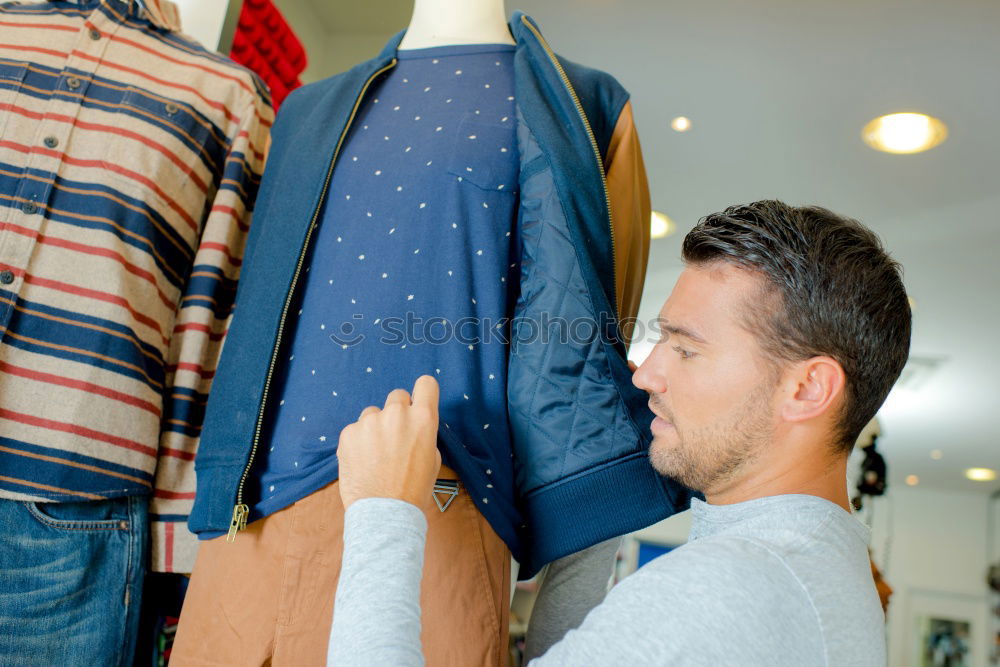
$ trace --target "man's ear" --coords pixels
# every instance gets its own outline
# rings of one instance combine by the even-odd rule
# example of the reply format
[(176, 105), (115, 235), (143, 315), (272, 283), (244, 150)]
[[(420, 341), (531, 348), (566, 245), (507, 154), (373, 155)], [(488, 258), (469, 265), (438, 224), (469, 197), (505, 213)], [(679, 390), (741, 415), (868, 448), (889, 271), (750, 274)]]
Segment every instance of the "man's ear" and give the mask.
[(792, 365), (786, 372), (785, 380), (789, 389), (781, 406), (781, 417), (787, 422), (802, 422), (817, 418), (827, 412), (839, 402), (844, 393), (846, 382), (846, 377), (841, 365), (831, 357), (817, 356)]

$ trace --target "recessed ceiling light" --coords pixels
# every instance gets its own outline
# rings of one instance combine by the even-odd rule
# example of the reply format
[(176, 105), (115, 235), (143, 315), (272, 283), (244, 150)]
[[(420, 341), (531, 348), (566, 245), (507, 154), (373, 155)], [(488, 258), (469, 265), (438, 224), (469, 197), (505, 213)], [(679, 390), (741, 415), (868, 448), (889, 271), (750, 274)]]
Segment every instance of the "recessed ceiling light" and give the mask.
[(997, 476), (996, 471), (988, 468), (970, 468), (965, 471), (965, 475), (969, 480), (985, 482), (996, 480)]
[(678, 132), (684, 132), (688, 131), (691, 127), (691, 123), (690, 119), (684, 116), (679, 116), (674, 118), (671, 122), (671, 128)]
[(923, 114), (906, 112), (886, 115), (873, 119), (862, 129), (862, 139), (871, 147), (880, 151), (897, 154), (911, 154), (928, 150), (942, 143), (948, 136), (947, 126), (940, 120)]
[(919, 476), (911, 474), (907, 476), (905, 480), (907, 485), (916, 486), (919, 482)]
[(938, 460), (942, 459), (943, 455), (943, 454), (942, 450), (936, 449), (931, 451), (930, 456), (933, 460)]
[(652, 211), (651, 220), (651, 236), (653, 239), (666, 237), (676, 231), (676, 224), (667, 216), (661, 212), (657, 211)]

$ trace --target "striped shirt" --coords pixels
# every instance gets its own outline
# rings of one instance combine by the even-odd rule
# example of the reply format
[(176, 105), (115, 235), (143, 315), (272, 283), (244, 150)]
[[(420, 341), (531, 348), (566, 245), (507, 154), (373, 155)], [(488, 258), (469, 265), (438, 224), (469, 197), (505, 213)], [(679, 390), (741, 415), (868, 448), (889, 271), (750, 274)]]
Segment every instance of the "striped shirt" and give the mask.
[(166, 0), (86, 0), (0, 4), (0, 498), (60, 502), (150, 494), (154, 571), (190, 572), (196, 545), (185, 524), (195, 492), (194, 460), (207, 396), (231, 314), (252, 205), (263, 169), (263, 151), (273, 116), (266, 88), (255, 75), (180, 33), (176, 7)]

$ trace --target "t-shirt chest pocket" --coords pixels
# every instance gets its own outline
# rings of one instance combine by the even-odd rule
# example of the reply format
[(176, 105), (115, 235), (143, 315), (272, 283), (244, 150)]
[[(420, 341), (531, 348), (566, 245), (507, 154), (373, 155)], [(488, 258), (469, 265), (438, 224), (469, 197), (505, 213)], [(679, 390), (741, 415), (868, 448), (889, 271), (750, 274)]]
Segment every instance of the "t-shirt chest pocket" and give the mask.
[(502, 192), (518, 192), (519, 167), (516, 149), (516, 125), (512, 119), (502, 122), (491, 122), (482, 120), (476, 114), (467, 114), (460, 124), (456, 134), (448, 168), (449, 173), (466, 183), (485, 191)]

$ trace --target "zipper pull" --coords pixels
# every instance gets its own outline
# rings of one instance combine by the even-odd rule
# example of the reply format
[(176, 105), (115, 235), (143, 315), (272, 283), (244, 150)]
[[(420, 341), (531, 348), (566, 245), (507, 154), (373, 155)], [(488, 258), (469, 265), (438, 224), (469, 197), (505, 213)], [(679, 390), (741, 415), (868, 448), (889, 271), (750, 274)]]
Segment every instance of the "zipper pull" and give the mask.
[(238, 531), (244, 530), (246, 526), (249, 509), (246, 504), (237, 504), (234, 508), (231, 522), (227, 538), (227, 542), (234, 542)]

